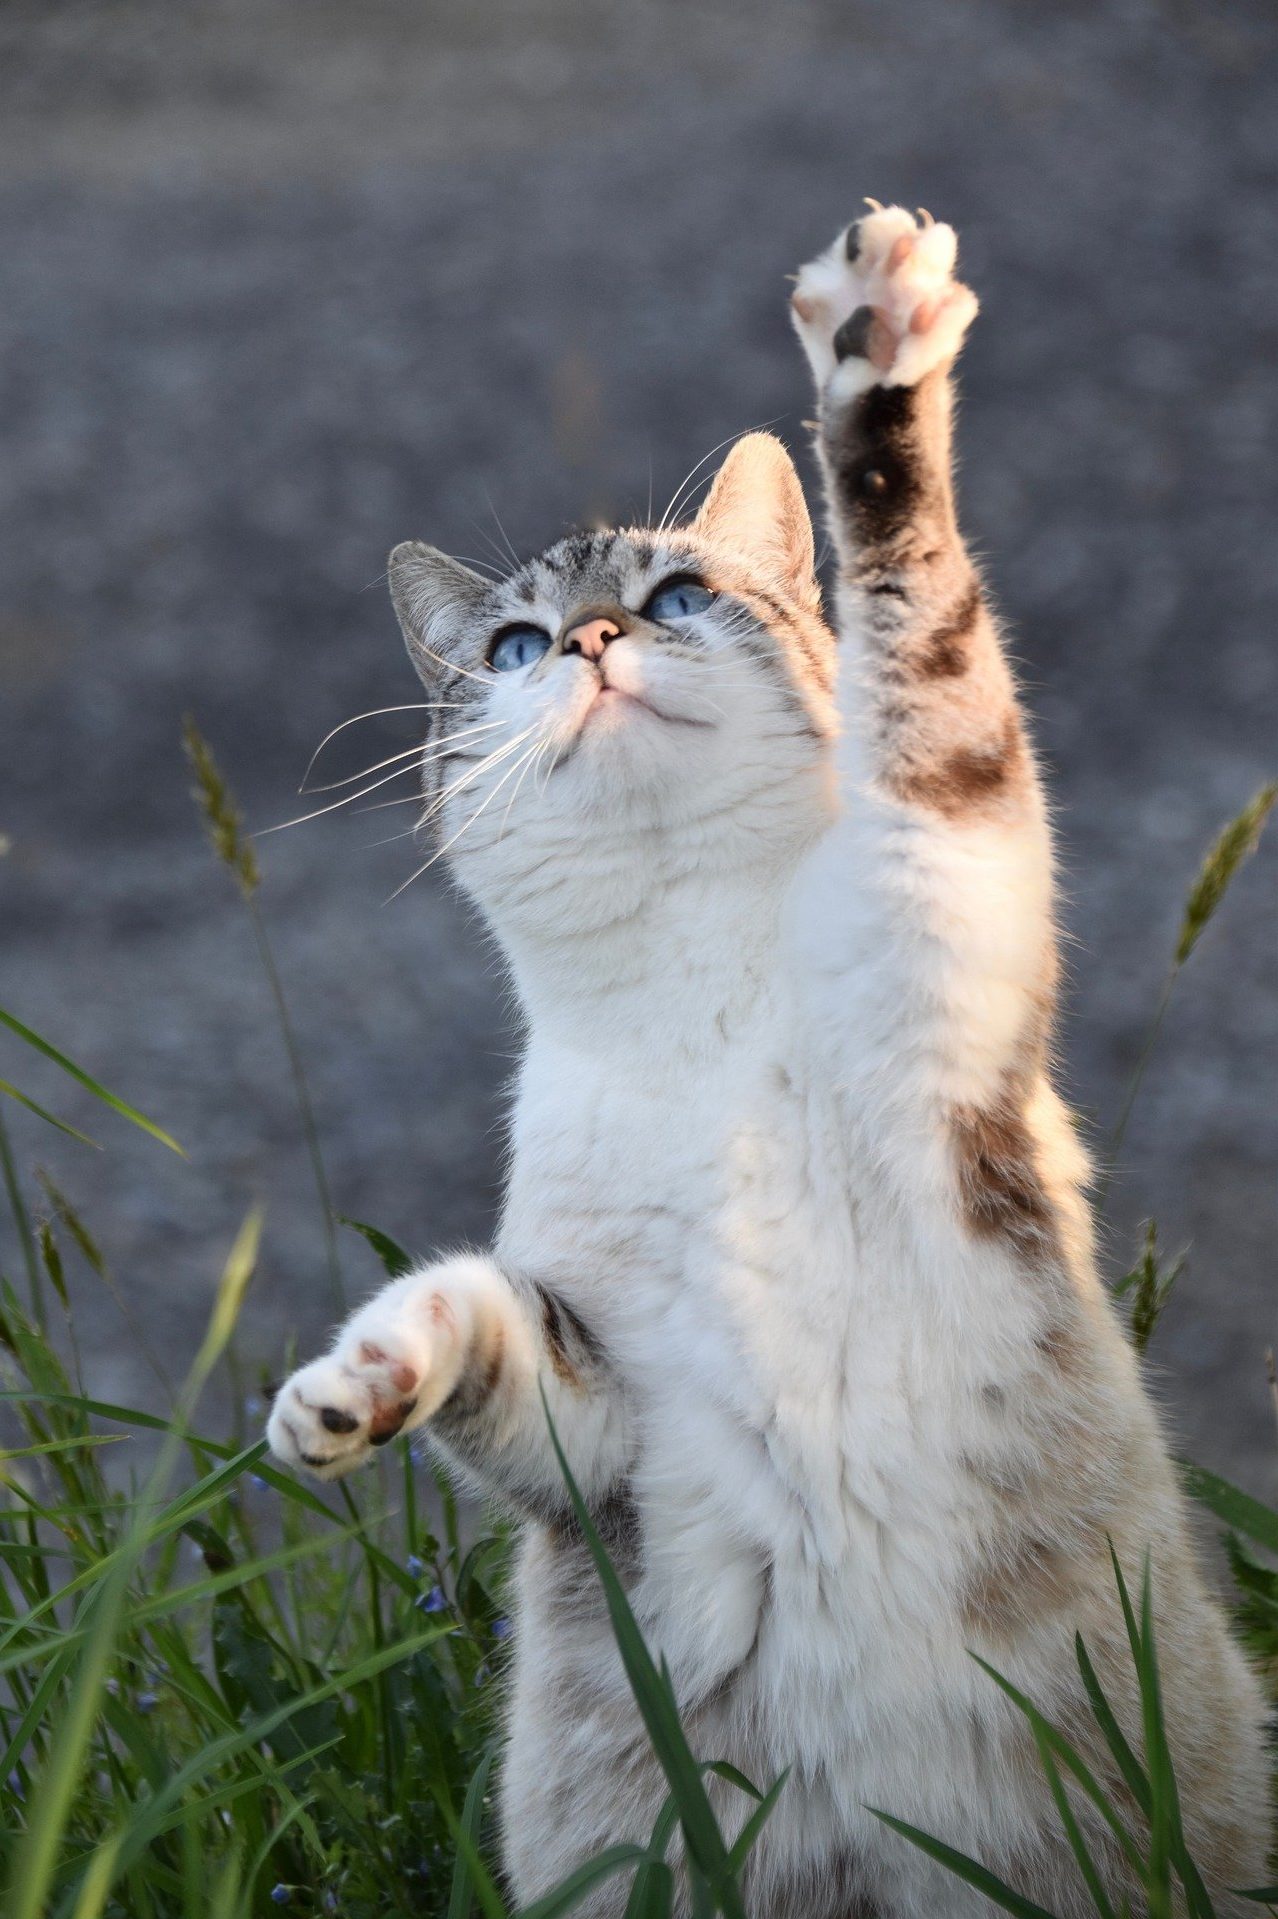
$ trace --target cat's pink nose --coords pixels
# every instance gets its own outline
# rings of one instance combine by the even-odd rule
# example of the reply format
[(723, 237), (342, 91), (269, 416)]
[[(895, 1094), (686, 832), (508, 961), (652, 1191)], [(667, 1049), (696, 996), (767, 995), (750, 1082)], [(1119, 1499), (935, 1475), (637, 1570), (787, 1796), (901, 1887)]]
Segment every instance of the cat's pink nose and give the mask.
[(563, 648), (565, 654), (577, 653), (589, 661), (598, 663), (608, 642), (620, 636), (622, 629), (612, 619), (605, 617), (595, 617), (582, 622), (570, 628), (564, 635)]

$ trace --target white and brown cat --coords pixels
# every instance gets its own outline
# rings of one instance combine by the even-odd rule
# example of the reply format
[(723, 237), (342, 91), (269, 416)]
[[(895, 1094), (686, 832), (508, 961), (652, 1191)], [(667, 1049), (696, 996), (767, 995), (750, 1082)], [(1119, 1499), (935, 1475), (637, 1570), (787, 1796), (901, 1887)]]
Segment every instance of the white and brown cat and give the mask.
[[(383, 1289), (279, 1393), (269, 1427), (276, 1453), (327, 1478), (350, 1470), (395, 1433), (422, 1429), (471, 1480), (524, 1518), (502, 1797), (505, 1859), (517, 1897), (529, 1900), (609, 1841), (647, 1840), (666, 1789), (637, 1717), (549, 1441), (540, 1388), (653, 1647), (668, 1659), (694, 1749), (764, 1782), (792, 1774), (752, 1856), (747, 1903), (755, 1919), (933, 1919), (988, 1910), (983, 1901), (867, 1813), (880, 1806), (976, 1857), (1063, 1919), (1092, 1911), (1023, 1719), (969, 1655), (982, 1654), (1030, 1695), (1128, 1804), (1086, 1705), (1074, 1653), (1078, 1630), (1137, 1749), (1140, 1722), (1109, 1544), (1135, 1583), (1147, 1553), (1188, 1842), (1219, 1905), (1264, 1876), (1268, 1824), (1261, 1696), (1203, 1579), (1159, 1424), (1094, 1266), (1083, 1154), (1048, 1070), (1056, 963), (1051, 843), (1038, 774), (996, 628), (956, 524), (950, 460), (951, 365), (978, 303), (954, 277), (954, 232), (894, 208), (866, 216), (799, 276), (792, 307), (818, 389), (818, 445), (837, 560), (834, 636), (823, 621), (808, 512), (789, 456), (763, 434), (737, 443), (692, 525), (580, 534), (495, 585), (415, 542), (392, 554), (391, 587), (412, 655), (443, 716), (427, 751), (429, 803), (456, 875), (500, 940), (527, 1024), (502, 1222), (491, 1252), (444, 1258)], [(1131, 1888), (1122, 1851), (1084, 1803), (1077, 1812), (1118, 1903)], [(620, 1914), (627, 1889), (614, 1881), (581, 1910)], [(724, 1821), (745, 1816), (725, 1787)]]

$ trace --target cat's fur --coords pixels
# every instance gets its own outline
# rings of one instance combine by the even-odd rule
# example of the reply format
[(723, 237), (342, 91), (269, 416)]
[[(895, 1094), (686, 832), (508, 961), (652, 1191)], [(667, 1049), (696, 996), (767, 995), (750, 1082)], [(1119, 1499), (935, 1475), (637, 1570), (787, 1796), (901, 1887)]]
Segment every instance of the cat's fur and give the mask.
[[(892, 208), (864, 219), (800, 276), (793, 305), (819, 393), (818, 444), (837, 559), (837, 647), (821, 620), (808, 517), (789, 457), (764, 435), (737, 444), (692, 526), (577, 536), (495, 586), (419, 545), (392, 555), (394, 600), (432, 699), (446, 700), (429, 771), (454, 870), (501, 940), (527, 1020), (505, 1209), (493, 1253), (445, 1259), (381, 1291), (279, 1395), (269, 1430), (277, 1452), (327, 1475), (347, 1470), (397, 1429), (422, 1426), (473, 1479), (525, 1517), (502, 1799), (505, 1857), (517, 1896), (528, 1900), (609, 1841), (647, 1838), (666, 1789), (639, 1723), (547, 1436), (538, 1381), (653, 1647), (669, 1660), (694, 1749), (764, 1782), (793, 1769), (749, 1867), (754, 1919), (934, 1919), (988, 1908), (864, 1809), (881, 1807), (974, 1855), (1063, 1919), (1091, 1911), (1023, 1719), (968, 1654), (977, 1650), (1030, 1695), (1130, 1805), (1086, 1706), (1073, 1651), (1077, 1629), (1137, 1749), (1140, 1723), (1108, 1541), (1136, 1586), (1149, 1552), (1169, 1723), (1190, 1846), (1217, 1897), (1264, 1876), (1267, 1824), (1261, 1697), (1205, 1585), (1160, 1429), (1093, 1263), (1084, 1156), (1047, 1070), (1056, 969), (1050, 838), (1036, 766), (982, 586), (957, 530), (950, 480), (950, 365), (977, 304), (953, 279), (954, 235)], [(488, 638), (508, 620), (537, 621), (559, 640), (535, 667), (494, 676), (485, 665)], [(637, 613), (660, 580), (686, 570), (719, 593), (709, 612), (670, 628)], [(561, 649), (569, 627), (600, 609), (628, 628), (596, 664)], [(1122, 1853), (1083, 1804), (1078, 1813), (1116, 1893), (1128, 1888)], [(580, 1910), (619, 1914), (625, 1885), (613, 1881)], [(714, 1782), (724, 1821), (740, 1824), (747, 1802)], [(647, 700), (595, 707), (602, 678)]]

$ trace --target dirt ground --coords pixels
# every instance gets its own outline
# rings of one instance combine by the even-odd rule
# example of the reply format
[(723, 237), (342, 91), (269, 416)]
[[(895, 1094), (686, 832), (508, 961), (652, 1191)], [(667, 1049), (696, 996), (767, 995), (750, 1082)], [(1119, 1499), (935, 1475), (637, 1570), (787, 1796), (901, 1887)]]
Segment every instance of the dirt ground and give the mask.
[[(416, 697), (380, 577), (391, 542), (418, 533), (462, 554), (534, 548), (587, 514), (642, 512), (724, 437), (766, 422), (802, 449), (805, 379), (786, 327), (783, 278), (871, 193), (955, 219), (985, 311), (964, 365), (964, 514), (1008, 619), (1057, 801), (1072, 987), (1061, 1047), (1066, 1086), (1103, 1143), (1142, 1043), (1190, 879), (1212, 834), (1278, 766), (1276, 406), (1278, 27), (1268, 6), (970, 0), (498, 5), (181, 0), (6, 3), (0, 15), (0, 823), (0, 999), (166, 1123), (190, 1148), (185, 1164), (113, 1121), (7, 1045), (0, 1069), (105, 1139), (98, 1156), (14, 1114), (20, 1160), (52, 1169), (98, 1233), (139, 1329), (78, 1280), (78, 1322), (92, 1383), (107, 1398), (155, 1394), (138, 1336), (181, 1371), (233, 1229), (255, 1196), (268, 1203), (264, 1266), (243, 1327), (247, 1357), (277, 1367), (290, 1335), (310, 1346), (328, 1319), (315, 1202), (278, 1035), (244, 915), (200, 840), (177, 738), (188, 709), (214, 743), (256, 829), (289, 816), (310, 751), (344, 717)], [(264, 906), (308, 1064), (337, 1203), (420, 1249), (485, 1235), (498, 1189), (500, 1092), (515, 1044), (493, 958), (435, 875), (383, 904), (412, 868), (403, 810), (322, 820), (263, 842)], [(1109, 1198), (1108, 1261), (1121, 1272), (1147, 1215), (1192, 1259), (1154, 1350), (1163, 1396), (1185, 1449), (1272, 1497), (1278, 1458), (1262, 1353), (1278, 1334), (1277, 831), (1185, 971)], [(351, 728), (332, 776), (380, 758), (413, 735), (411, 713)], [(352, 1292), (376, 1278), (363, 1246), (345, 1248)]]

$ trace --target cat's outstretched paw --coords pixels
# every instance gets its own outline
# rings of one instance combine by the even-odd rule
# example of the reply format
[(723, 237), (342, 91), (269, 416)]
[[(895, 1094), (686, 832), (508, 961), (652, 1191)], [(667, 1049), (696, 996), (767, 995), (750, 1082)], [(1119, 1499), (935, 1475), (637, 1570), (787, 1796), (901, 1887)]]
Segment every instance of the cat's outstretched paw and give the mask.
[(292, 1374), (277, 1393), (266, 1431), (271, 1450), (285, 1463), (326, 1479), (340, 1477), (366, 1461), (372, 1450), (392, 1440), (419, 1410), (422, 1385), (430, 1363), (426, 1347), (411, 1348), (399, 1330), (371, 1339), (367, 1330), (353, 1324), (333, 1352)]
[(921, 211), (917, 217), (898, 207), (882, 209), (871, 201), (874, 211), (848, 228), (826, 252), (800, 270), (791, 301), (794, 322), (821, 392), (833, 381), (850, 396), (873, 385), (911, 385), (954, 359), (979, 306), (975, 295), (953, 277), (958, 243), (954, 230)]

